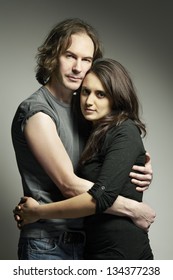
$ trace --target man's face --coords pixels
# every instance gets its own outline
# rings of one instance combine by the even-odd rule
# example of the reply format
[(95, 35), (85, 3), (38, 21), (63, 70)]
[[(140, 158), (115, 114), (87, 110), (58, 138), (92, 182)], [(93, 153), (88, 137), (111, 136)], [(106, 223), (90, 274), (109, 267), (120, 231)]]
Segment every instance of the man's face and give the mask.
[(86, 34), (82, 33), (77, 33), (79, 34), (73, 34), (71, 37), (71, 44), (69, 48), (59, 57), (59, 65), (58, 72), (56, 72), (58, 83), (60, 83), (62, 87), (74, 92), (79, 88), (86, 74), (86, 73), (90, 68), (92, 64), (93, 57), (94, 51), (94, 46), (93, 42), (90, 37)]

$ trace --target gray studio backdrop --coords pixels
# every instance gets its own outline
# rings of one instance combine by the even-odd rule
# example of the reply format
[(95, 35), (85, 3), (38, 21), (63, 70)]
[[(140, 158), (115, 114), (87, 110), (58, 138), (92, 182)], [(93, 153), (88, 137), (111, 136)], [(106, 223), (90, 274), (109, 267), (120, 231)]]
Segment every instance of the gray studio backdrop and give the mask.
[(171, 1), (167, 0), (162, 1), (154, 0), (125, 0), (91, 1), (71, 0), (67, 1), (23, 0), (6, 1), (1, 0), (0, 5), (0, 92), (1, 96), (0, 109), (0, 175), (1, 181), (0, 186), (1, 190), (0, 201), (0, 259), (17, 259), (17, 245), (19, 232), (13, 219), (12, 209), (22, 195), (21, 183), (12, 146), (10, 130), (12, 118), (19, 103), (25, 98), (36, 90), (39, 86), (35, 79), (34, 67), (37, 48), (42, 42), (48, 32), (57, 22), (69, 17), (80, 17), (93, 25), (98, 31), (104, 45), (105, 56), (115, 58), (128, 68), (136, 85), (143, 108), (143, 118), (147, 123), (148, 135), (145, 141), (146, 149), (151, 153), (154, 172), (154, 177), (151, 188), (143, 195), (146, 202), (153, 206), (157, 213), (157, 218), (150, 230), (151, 245), (156, 259), (173, 259), (173, 253), (172, 238), (173, 234), (172, 203), (173, 194), (172, 181), (172, 161), (173, 157), (172, 146), (173, 133), (172, 128), (172, 107), (173, 103), (172, 84), (172, 52), (173, 48), (172, 35), (172, 29), (173, 23)]

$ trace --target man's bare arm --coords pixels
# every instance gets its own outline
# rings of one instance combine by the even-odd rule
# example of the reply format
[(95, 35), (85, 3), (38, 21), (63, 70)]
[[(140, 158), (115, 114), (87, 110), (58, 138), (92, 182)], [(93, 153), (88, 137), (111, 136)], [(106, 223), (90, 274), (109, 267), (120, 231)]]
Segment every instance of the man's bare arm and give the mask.
[(93, 183), (87, 180), (77, 177), (74, 173), (73, 167), (70, 159), (58, 135), (55, 124), (51, 118), (47, 115), (41, 112), (36, 114), (30, 118), (25, 126), (24, 132), (29, 146), (32, 152), (40, 164), (48, 175), (66, 198), (72, 197), (80, 194), (85, 192), (92, 187)]
[[(30, 118), (25, 128), (25, 135), (29, 145), (33, 153), (42, 166), (45, 170), (45, 171), (55, 183), (63, 194), (67, 198), (75, 196), (83, 193), (87, 191), (92, 187), (93, 183), (78, 177), (74, 173), (72, 164), (60, 139), (57, 133), (56, 128), (54, 123), (50, 117), (43, 113), (39, 113)], [(125, 201), (128, 199), (119, 196), (111, 209), (111, 214), (122, 215), (126, 215), (130, 217), (135, 220), (137, 220), (136, 214), (135, 204), (137, 209), (136, 202), (132, 203)], [(142, 215), (138, 214), (138, 219)]]
[[(31, 198), (24, 197), (20, 205), (15, 208), (14, 211), (19, 228), (25, 224), (32, 223), (40, 219), (45, 219), (68, 218), (77, 218), (92, 215), (95, 213), (96, 205), (96, 201), (87, 193), (85, 193), (63, 201), (46, 204), (41, 205), (35, 200)], [(155, 217), (154, 211), (147, 205), (143, 203), (139, 203), (135, 201), (121, 197), (119, 196), (116, 201), (116, 206), (113, 206), (106, 211), (106, 213), (112, 214), (116, 213), (121, 216), (129, 216), (133, 220), (136, 225), (145, 230), (148, 230)]]
[(154, 210), (148, 205), (142, 202), (138, 202), (134, 200), (130, 199), (120, 196), (118, 196), (116, 200), (112, 206), (105, 211), (105, 213), (121, 216), (127, 216), (132, 219), (133, 222), (139, 227), (145, 230), (149, 230), (148, 229), (154, 221), (156, 216), (156, 214)]
[[(77, 177), (74, 173), (73, 167), (70, 159), (57, 133), (56, 127), (53, 121), (49, 116), (45, 114), (40, 112), (30, 118), (27, 123), (24, 130), (25, 136), (32, 151), (36, 158), (45, 171), (58, 187), (64, 196), (69, 198), (80, 194), (87, 191), (92, 187), (93, 183), (87, 180)], [(140, 171), (142, 168), (143, 175), (135, 173), (134, 174), (130, 174), (138, 185), (144, 187), (138, 189), (144, 191), (148, 186), (151, 181), (151, 177), (152, 171), (150, 158), (148, 156), (148, 161), (145, 167), (133, 167)], [(143, 183), (137, 180), (138, 179), (143, 180)]]

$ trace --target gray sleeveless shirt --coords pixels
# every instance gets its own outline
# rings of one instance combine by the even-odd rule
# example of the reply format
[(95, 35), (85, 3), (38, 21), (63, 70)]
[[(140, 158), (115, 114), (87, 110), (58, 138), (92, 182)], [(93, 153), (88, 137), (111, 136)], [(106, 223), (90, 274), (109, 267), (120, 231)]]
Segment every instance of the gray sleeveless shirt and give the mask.
[[(17, 110), (12, 123), (12, 139), (19, 171), (21, 176), (24, 195), (31, 196), (41, 203), (47, 203), (55, 201), (59, 201), (64, 199), (58, 188), (49, 177), (35, 158), (29, 148), (24, 137), (23, 128), (27, 119), (38, 112), (42, 112), (50, 116), (55, 123), (57, 130), (59, 136), (72, 162), (75, 170), (77, 165), (82, 148), (79, 137), (77, 125), (73, 118), (70, 105), (62, 103), (49, 93), (49, 91), (44, 87), (41, 88), (20, 104)], [(40, 238), (55, 236), (57, 236), (59, 231), (70, 230), (80, 230), (82, 227), (82, 219), (53, 219), (51, 220), (41, 220), (35, 223), (27, 225), (21, 230), (21, 236), (25, 237)], [(63, 158), (62, 163), (63, 165)]]

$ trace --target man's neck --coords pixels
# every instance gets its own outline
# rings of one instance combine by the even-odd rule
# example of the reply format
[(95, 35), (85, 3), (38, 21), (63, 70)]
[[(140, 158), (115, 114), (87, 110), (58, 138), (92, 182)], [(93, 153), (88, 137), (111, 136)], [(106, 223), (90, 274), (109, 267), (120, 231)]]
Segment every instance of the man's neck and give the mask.
[(73, 92), (67, 89), (60, 84), (58, 84), (56, 79), (53, 76), (45, 86), (54, 97), (55, 97), (60, 101), (64, 103), (70, 104), (71, 102), (72, 97), (73, 93)]

